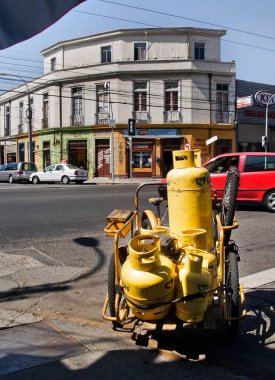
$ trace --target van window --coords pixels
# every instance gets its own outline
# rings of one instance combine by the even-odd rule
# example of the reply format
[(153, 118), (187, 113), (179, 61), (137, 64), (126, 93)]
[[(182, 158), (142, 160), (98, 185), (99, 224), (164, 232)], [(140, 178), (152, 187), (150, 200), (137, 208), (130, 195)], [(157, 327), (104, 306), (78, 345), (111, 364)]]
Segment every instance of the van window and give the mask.
[(22, 163), (22, 170), (25, 171), (36, 171), (36, 168), (35, 164), (31, 163), (24, 163), (26, 162)]
[(220, 157), (210, 163), (205, 166), (209, 171), (211, 173), (223, 173), (228, 171), (230, 166), (237, 166), (238, 168), (239, 156), (226, 156), (224, 157)]
[(7, 164), (7, 165), (5, 169), (6, 170), (17, 170), (18, 164), (19, 163), (11, 163)]
[(266, 156), (263, 155), (259, 156), (247, 156), (245, 162), (244, 172), (251, 172), (266, 171), (270, 171), (275, 170), (275, 156)]

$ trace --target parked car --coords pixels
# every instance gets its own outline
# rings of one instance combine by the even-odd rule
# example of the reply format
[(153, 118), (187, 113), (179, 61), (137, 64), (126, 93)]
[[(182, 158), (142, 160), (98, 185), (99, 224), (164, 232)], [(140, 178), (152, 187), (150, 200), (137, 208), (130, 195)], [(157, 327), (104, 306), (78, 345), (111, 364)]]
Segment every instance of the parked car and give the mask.
[[(275, 153), (253, 152), (240, 152), (238, 153), (230, 153), (217, 156), (204, 164), (202, 165), (209, 170), (213, 188), (217, 193), (218, 199), (222, 198), (226, 180), (227, 172), (230, 166), (233, 165), (237, 166), (240, 172), (240, 183), (237, 197), (237, 201), (251, 201), (263, 203), (269, 212), (275, 212)], [(162, 197), (166, 199), (167, 195), (166, 185), (159, 185), (159, 192)], [(161, 181), (166, 184), (166, 178)]]
[(11, 162), (13, 163), (8, 163), (0, 166), (0, 181), (6, 181), (11, 183), (16, 182), (28, 182), (29, 178), (32, 173), (37, 172), (37, 168), (35, 164), (34, 163), (24, 162)]
[(86, 170), (78, 168), (77, 166), (70, 164), (54, 164), (49, 166), (42, 171), (37, 172), (32, 174), (29, 179), (33, 184), (37, 184), (41, 182), (61, 182), (64, 184), (68, 184), (71, 182), (82, 183), (88, 180), (88, 174)]

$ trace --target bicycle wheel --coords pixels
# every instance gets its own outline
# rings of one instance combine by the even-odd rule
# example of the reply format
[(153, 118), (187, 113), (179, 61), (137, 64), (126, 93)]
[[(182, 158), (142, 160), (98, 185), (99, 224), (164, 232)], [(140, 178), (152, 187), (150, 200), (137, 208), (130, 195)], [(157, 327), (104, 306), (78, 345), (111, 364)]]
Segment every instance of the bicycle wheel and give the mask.
[[(236, 166), (231, 166), (228, 171), (226, 183), (224, 192), (223, 197), (221, 203), (221, 222), (223, 226), (232, 226), (233, 224), (235, 212), (237, 201), (237, 196), (239, 181), (240, 176), (239, 171)], [(224, 230), (224, 245), (227, 245), (230, 239), (231, 234), (231, 230)]]
[[(225, 262), (225, 284), (226, 307), (227, 318), (238, 318), (240, 315), (240, 305), (239, 282), (238, 259), (238, 255), (234, 252), (229, 252), (227, 256), (227, 260)], [(226, 321), (227, 327), (231, 329), (231, 330), (235, 330), (238, 326), (238, 320)]]
[[(108, 271), (108, 288), (109, 308), (109, 312), (111, 317), (115, 317), (115, 298), (116, 294), (115, 285), (115, 259), (114, 254), (113, 254), (110, 259)], [(119, 263), (120, 261), (120, 266), (122, 265), (126, 258), (127, 254), (126, 250), (121, 251), (123, 250), (121, 249), (125, 247), (121, 247), (120, 250), (120, 258)], [(115, 329), (116, 327), (120, 327), (123, 326), (119, 323), (115, 321), (112, 322)]]

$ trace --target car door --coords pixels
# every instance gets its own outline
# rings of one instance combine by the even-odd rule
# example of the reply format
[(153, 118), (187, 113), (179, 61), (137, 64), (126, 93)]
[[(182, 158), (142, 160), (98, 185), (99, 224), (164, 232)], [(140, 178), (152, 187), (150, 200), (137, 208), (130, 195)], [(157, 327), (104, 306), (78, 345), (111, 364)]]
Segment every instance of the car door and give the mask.
[(59, 164), (57, 165), (56, 165), (53, 175), (55, 181), (61, 182), (61, 179), (65, 172), (65, 168), (64, 165)]
[(54, 182), (54, 172), (56, 165), (51, 165), (47, 167), (41, 175), (40, 177), (40, 181), (49, 182)]
[(242, 200), (253, 201), (262, 201), (263, 198), (266, 192), (275, 187), (275, 156), (271, 156), (263, 154), (261, 155), (255, 155), (251, 154), (246, 156), (244, 163), (243, 171), (241, 176), (240, 193), (241, 191), (240, 197)]
[(5, 175), (6, 173), (5, 168), (6, 170), (6, 166), (5, 164), (1, 166), (0, 169), (0, 181), (4, 181)]

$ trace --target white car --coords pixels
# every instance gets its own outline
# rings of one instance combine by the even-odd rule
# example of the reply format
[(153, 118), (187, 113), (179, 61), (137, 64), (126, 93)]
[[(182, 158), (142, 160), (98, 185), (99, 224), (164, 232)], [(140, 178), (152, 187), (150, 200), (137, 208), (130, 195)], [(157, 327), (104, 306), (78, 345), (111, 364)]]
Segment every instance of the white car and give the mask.
[(42, 171), (39, 171), (31, 174), (28, 180), (34, 184), (37, 184), (41, 182), (61, 182), (64, 184), (68, 184), (71, 182), (82, 183), (88, 180), (88, 173), (86, 170), (78, 168), (77, 166), (70, 164), (55, 164), (49, 166)]

